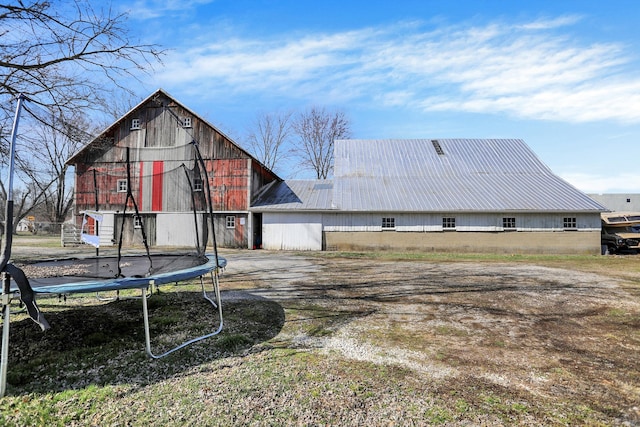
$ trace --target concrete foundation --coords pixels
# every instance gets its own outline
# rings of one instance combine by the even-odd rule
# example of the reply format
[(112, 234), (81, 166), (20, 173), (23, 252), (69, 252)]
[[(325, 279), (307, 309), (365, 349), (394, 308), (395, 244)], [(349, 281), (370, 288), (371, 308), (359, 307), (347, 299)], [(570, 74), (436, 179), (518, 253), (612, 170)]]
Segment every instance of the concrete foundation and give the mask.
[(363, 250), (370, 251), (380, 250), (485, 253), (520, 254), (600, 254), (601, 248), (600, 231), (526, 232), (390, 232), (324, 232), (324, 250), (357, 251)]

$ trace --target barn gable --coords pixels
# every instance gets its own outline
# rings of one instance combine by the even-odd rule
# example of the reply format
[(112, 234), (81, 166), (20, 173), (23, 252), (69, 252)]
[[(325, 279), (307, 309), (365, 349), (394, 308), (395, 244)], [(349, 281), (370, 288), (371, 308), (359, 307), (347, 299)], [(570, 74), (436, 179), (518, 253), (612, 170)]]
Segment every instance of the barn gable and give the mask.
[[(251, 216), (248, 211), (251, 199), (268, 183), (280, 180), (276, 175), (215, 127), (176, 100), (160, 88), (107, 128), (66, 162), (75, 166), (75, 192), (74, 207), (77, 223), (81, 221), (81, 212), (95, 209), (112, 214), (111, 223), (113, 228), (120, 221), (131, 221), (126, 218), (117, 219), (127, 202), (126, 211), (132, 207), (123, 183), (127, 176), (127, 155), (130, 161), (131, 187), (142, 215), (134, 221), (146, 223), (153, 234), (150, 240), (160, 244), (170, 244), (189, 241), (192, 237), (177, 223), (191, 221), (188, 216), (194, 205), (192, 194), (178, 180), (185, 177), (185, 165), (193, 169), (189, 173), (195, 176), (195, 147), (199, 150), (208, 177), (213, 210), (217, 212), (216, 233), (221, 232), (218, 241), (221, 246), (250, 247), (253, 234)], [(195, 184), (201, 192), (201, 182)], [(116, 232), (105, 230), (107, 234)]]

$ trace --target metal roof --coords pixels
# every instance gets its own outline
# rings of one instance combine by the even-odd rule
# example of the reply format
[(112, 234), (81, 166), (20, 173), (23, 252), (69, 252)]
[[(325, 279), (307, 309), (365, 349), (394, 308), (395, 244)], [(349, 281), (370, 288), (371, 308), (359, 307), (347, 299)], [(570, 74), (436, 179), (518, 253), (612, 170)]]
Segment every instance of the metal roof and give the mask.
[(252, 210), (260, 211), (263, 210), (293, 210), (320, 211), (332, 209), (333, 180), (288, 180), (275, 182), (260, 195), (252, 204)]
[[(259, 202), (265, 209), (270, 199), (276, 202), (273, 209), (308, 209), (310, 205), (317, 209), (329, 209), (342, 211), (397, 212), (519, 212), (602, 212), (605, 208), (554, 174), (521, 139), (382, 139), (377, 140), (336, 140), (334, 147), (334, 175), (331, 194), (325, 189), (322, 194), (315, 194), (314, 184), (325, 181), (309, 181), (302, 187), (292, 181), (285, 182), (301, 201), (294, 203), (281, 203), (268, 192)], [(286, 191), (285, 187), (277, 187), (278, 191)]]

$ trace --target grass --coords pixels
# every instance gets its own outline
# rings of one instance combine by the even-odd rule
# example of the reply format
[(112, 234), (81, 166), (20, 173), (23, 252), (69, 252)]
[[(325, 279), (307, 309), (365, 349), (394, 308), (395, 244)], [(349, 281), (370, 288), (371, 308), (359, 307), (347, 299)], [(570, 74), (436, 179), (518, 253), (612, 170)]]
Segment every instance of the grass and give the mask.
[(60, 236), (42, 235), (33, 234), (29, 233), (18, 233), (18, 235), (14, 235), (12, 240), (12, 244), (16, 246), (36, 247), (47, 248), (57, 248), (61, 246), (61, 240)]
[(502, 263), (535, 265), (570, 269), (586, 272), (605, 273), (609, 276), (625, 278), (640, 281), (637, 275), (640, 271), (640, 263), (637, 256), (617, 255), (610, 256), (594, 255), (546, 254), (501, 254), (467, 253), (411, 252), (391, 252), (382, 251), (378, 252), (317, 252), (306, 255), (324, 259), (359, 259), (389, 261), (416, 261), (442, 263), (457, 262)]
[[(442, 315), (432, 329), (419, 329), (410, 308), (391, 300), (380, 303), (395, 316), (392, 321), (386, 318), (361, 332), (360, 342), (382, 342), (424, 355), (426, 366), (444, 366), (457, 372), (447, 377), (418, 371), (404, 365), (348, 358), (334, 349), (321, 348), (325, 340), (338, 336), (341, 329), (381, 314), (370, 307), (368, 297), (354, 294), (336, 294), (341, 270), (325, 282), (300, 283), (300, 289), (309, 284), (309, 299), (229, 299), (224, 304), (225, 328), (220, 335), (157, 361), (145, 357), (140, 300), (98, 302), (92, 297), (70, 297), (66, 302), (51, 298), (38, 301), (53, 328), (42, 335), (24, 315), (12, 317), (8, 396), (0, 400), (0, 425), (126, 425), (133, 426), (214, 425), (516, 425), (555, 426), (578, 425), (624, 425), (621, 409), (606, 399), (613, 390), (640, 383), (636, 360), (583, 349), (582, 342), (568, 340), (566, 350), (551, 329), (541, 331), (547, 351), (544, 365), (500, 366), (499, 360), (483, 365), (463, 356), (491, 350), (501, 353), (517, 349), (510, 335), (490, 335), (491, 328), (471, 330)], [(638, 257), (495, 256), (468, 254), (319, 253), (310, 255), (318, 262), (350, 260), (402, 260), (413, 262), (536, 265), (604, 274), (625, 279), (620, 286), (634, 298), (640, 296)], [(193, 283), (185, 286), (164, 288), (149, 300), (154, 350), (159, 351), (210, 330), (216, 325), (210, 308), (198, 295), (199, 284)], [(627, 346), (632, 353), (640, 341), (640, 311), (626, 306), (611, 306), (584, 316), (585, 325), (596, 347), (610, 343), (611, 347)], [(551, 385), (539, 394), (526, 390), (532, 383), (491, 379), (491, 369), (537, 376), (535, 381)], [(223, 289), (241, 293), (262, 284), (253, 278), (222, 277)], [(540, 328), (553, 324), (565, 325), (584, 320), (572, 315), (560, 319), (514, 313)], [(434, 312), (444, 306), (471, 308), (457, 293), (437, 292)], [(507, 315), (498, 311), (493, 318), (498, 327)], [(329, 296), (321, 292), (327, 283), (337, 286)], [(580, 386), (594, 388), (587, 394), (580, 395)], [(540, 337), (527, 335), (520, 344)], [(461, 345), (477, 338), (474, 345)], [(606, 324), (606, 334), (597, 329)], [(619, 379), (630, 372), (627, 382)]]

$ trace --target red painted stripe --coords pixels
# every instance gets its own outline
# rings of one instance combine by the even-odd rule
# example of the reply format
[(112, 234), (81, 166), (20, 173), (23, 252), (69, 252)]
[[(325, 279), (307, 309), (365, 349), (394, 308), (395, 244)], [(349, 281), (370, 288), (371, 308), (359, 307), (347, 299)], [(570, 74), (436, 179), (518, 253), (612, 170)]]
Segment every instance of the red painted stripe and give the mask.
[(138, 183), (139, 189), (138, 201), (139, 205), (142, 204), (143, 198), (143, 167), (144, 163), (140, 161), (140, 167)]
[(152, 211), (162, 211), (163, 191), (163, 161), (154, 161), (153, 164), (152, 199)]

